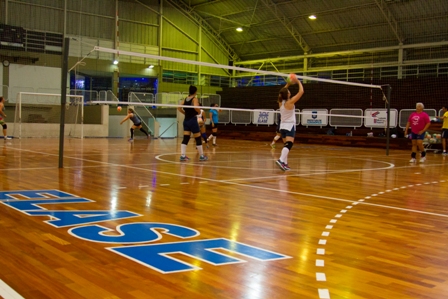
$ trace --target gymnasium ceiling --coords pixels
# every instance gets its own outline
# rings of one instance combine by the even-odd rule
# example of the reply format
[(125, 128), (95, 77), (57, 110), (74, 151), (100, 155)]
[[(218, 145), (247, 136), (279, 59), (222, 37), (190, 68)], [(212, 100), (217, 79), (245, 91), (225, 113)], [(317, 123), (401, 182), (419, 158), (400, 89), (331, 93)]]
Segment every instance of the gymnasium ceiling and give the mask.
[[(236, 54), (240, 60), (245, 61), (301, 55), (306, 52), (311, 54), (375, 48), (411, 44), (448, 41), (448, 0), (170, 0), (176, 2), (182, 2), (184, 9), (197, 14), (211, 26)], [(237, 32), (236, 27), (243, 27), (243, 32)], [(316, 20), (309, 19), (309, 15), (316, 15)]]

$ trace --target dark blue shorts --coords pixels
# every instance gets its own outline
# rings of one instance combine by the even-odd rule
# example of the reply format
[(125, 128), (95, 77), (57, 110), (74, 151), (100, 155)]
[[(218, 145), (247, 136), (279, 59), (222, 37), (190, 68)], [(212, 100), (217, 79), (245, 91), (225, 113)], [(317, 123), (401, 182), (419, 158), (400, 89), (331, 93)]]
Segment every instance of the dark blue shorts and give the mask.
[(184, 131), (188, 131), (193, 133), (193, 134), (201, 132), (200, 131), (200, 130), (198, 122), (196, 117), (195, 117), (188, 120), (184, 120), (183, 125)]
[(448, 139), (448, 129), (442, 129), (441, 138)]
[(411, 139), (414, 140), (423, 140), (425, 136), (425, 133), (421, 134), (420, 135), (415, 133), (411, 133)]
[(289, 137), (293, 137), (294, 139), (295, 135), (295, 126), (293, 126), (292, 130), (288, 131), (290, 130), (281, 129), (280, 131), (282, 139), (283, 138)]

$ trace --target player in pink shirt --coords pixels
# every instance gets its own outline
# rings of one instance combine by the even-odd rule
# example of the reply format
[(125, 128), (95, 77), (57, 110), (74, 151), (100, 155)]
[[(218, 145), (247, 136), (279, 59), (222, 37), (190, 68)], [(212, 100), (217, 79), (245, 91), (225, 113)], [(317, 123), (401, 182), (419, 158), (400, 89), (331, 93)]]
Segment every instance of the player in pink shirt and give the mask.
[(423, 141), (425, 134), (431, 123), (429, 117), (427, 113), (423, 112), (424, 107), (423, 103), (416, 103), (416, 111), (410, 114), (405, 130), (405, 135), (409, 134), (408, 133), (408, 129), (411, 127), (412, 150), (410, 163), (416, 163), (416, 155), (417, 147), (421, 154), (420, 162), (426, 161), (426, 153), (423, 145)]

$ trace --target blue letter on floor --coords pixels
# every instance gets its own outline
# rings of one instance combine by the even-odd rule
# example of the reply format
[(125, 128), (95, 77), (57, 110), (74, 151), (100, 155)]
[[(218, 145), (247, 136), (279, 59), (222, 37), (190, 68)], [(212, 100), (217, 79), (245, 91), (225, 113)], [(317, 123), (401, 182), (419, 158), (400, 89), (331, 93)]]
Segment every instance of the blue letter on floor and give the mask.
[(290, 257), (241, 243), (222, 238), (218, 239), (211, 239), (192, 241), (169, 243), (130, 246), (107, 248), (110, 250), (147, 266), (155, 270), (165, 274), (183, 271), (198, 270), (199, 268), (185, 262), (169, 257), (169, 254), (178, 253), (192, 257), (217, 266), (222, 265), (236, 263), (241, 263), (245, 261), (212, 250), (216, 249), (222, 249), (238, 253), (242, 255), (263, 261), (270, 261), (280, 259), (290, 258)]

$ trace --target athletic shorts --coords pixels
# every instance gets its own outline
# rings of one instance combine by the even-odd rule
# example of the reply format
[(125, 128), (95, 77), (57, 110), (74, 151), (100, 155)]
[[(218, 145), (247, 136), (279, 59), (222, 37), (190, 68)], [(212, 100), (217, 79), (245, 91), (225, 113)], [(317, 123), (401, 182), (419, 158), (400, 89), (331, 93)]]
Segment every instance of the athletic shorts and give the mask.
[(288, 131), (290, 130), (282, 129), (280, 131), (282, 139), (283, 138), (289, 137), (293, 137), (294, 139), (295, 135), (295, 126), (293, 126), (292, 130)]
[(200, 131), (200, 130), (198, 122), (196, 117), (195, 117), (188, 120), (184, 120), (183, 125), (184, 131), (188, 131), (193, 133), (193, 134), (201, 132)]
[(441, 138), (448, 139), (448, 129), (442, 129), (442, 131)]
[(213, 129), (217, 129), (218, 128), (218, 124), (216, 122), (214, 126), (213, 127), (210, 123), (211, 128)]
[(411, 139), (414, 140), (423, 140), (425, 136), (425, 133), (421, 134), (420, 135), (415, 133), (411, 133)]

